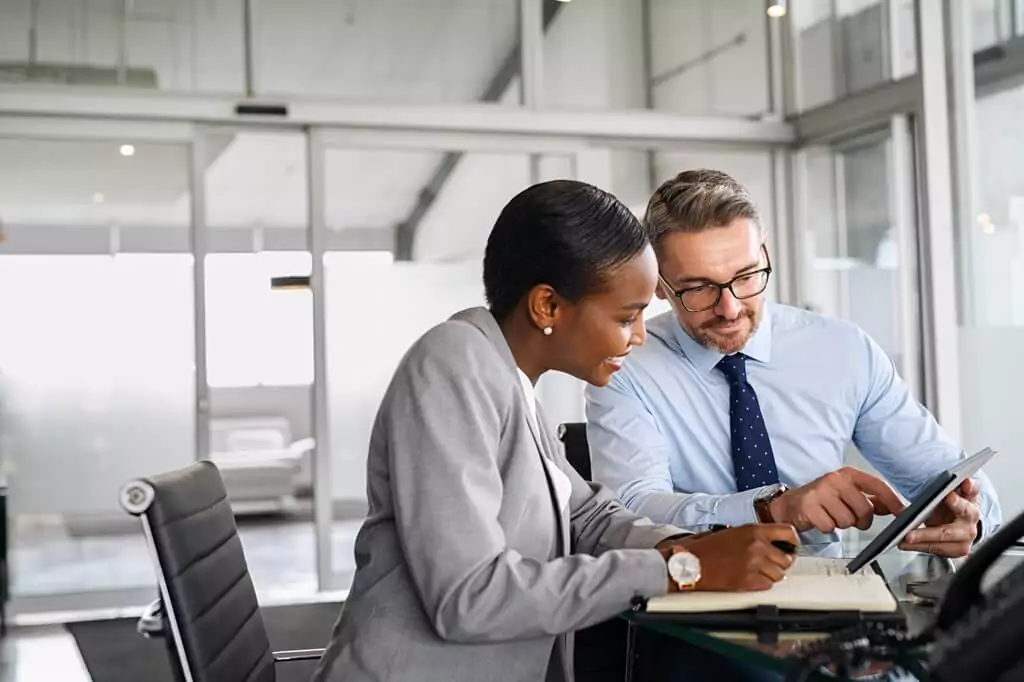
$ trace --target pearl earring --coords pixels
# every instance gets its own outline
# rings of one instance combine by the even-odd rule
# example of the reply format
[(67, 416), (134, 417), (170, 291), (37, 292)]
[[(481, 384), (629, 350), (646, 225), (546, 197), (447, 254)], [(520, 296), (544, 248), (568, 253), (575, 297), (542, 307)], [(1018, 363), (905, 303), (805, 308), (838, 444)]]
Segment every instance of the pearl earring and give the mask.
[(549, 336), (553, 333), (553, 329), (551, 326), (543, 327), (543, 331), (544, 335)]

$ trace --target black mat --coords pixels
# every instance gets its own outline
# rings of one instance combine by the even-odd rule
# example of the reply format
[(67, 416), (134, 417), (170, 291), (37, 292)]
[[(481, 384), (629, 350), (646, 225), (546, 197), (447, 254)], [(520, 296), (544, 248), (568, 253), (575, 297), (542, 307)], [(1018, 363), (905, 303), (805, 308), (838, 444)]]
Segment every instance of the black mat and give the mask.
[[(146, 639), (136, 631), (137, 618), (75, 623), (66, 626), (75, 639), (93, 682), (175, 682), (171, 675), (166, 652), (162, 640)], [(271, 645), (274, 650), (315, 648), (325, 647), (341, 608), (339, 603), (316, 604), (263, 608), (262, 612)], [(279, 664), (277, 670), (279, 682), (307, 682), (315, 668), (315, 661)]]

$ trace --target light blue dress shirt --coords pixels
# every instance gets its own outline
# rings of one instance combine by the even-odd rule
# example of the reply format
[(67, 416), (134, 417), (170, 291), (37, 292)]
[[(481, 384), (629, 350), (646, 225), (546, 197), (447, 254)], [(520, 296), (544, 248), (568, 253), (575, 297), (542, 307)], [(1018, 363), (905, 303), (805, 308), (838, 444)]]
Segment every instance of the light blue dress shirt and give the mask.
[[(768, 302), (763, 321), (742, 352), (748, 356), (747, 377), (758, 396), (782, 483), (799, 486), (843, 466), (848, 445), (854, 443), (862, 455), (906, 498), (913, 498), (934, 476), (965, 457), (928, 412), (910, 393), (888, 356), (866, 333), (850, 322)], [(629, 508), (658, 522), (698, 528), (713, 524), (735, 525), (757, 521), (752, 504), (763, 488), (736, 492), (730, 440), (729, 387), (724, 375), (714, 367), (724, 355), (697, 343), (680, 327), (672, 311), (648, 320), (646, 345), (635, 348), (606, 388), (587, 388), (587, 431), (595, 479), (609, 485)], [(987, 536), (1001, 524), (1001, 513), (993, 487), (984, 474), (978, 474), (983, 530)]]

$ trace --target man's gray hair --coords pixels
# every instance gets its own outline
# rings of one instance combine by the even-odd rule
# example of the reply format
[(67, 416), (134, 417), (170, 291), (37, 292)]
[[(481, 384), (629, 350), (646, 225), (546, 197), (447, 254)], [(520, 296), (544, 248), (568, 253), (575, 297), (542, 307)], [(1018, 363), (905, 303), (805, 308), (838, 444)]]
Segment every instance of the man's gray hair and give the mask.
[(666, 234), (673, 232), (694, 233), (717, 227), (727, 226), (739, 217), (753, 220), (763, 230), (759, 211), (753, 199), (744, 186), (724, 172), (708, 169), (684, 170), (673, 178), (664, 182), (653, 194), (648, 204), (643, 221), (643, 226), (652, 244), (657, 248)]

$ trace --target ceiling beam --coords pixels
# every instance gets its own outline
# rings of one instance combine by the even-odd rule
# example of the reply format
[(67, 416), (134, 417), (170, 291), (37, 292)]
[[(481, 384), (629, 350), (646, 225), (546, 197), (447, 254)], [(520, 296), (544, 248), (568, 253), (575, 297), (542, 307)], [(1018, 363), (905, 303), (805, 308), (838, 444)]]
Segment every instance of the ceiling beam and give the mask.
[[(443, 156), (428, 181), (417, 194), (416, 202), (403, 220), (398, 223), (395, 230), (395, 259), (402, 261), (412, 260), (416, 233), (420, 225), (441, 192), (465, 153), (460, 151), (447, 151)], [(521, 41), (514, 46), (488, 84), (481, 98), (483, 102), (498, 102), (521, 70)], [(544, 0), (543, 11), (543, 30), (547, 30), (561, 9), (564, 3), (553, 0)]]

